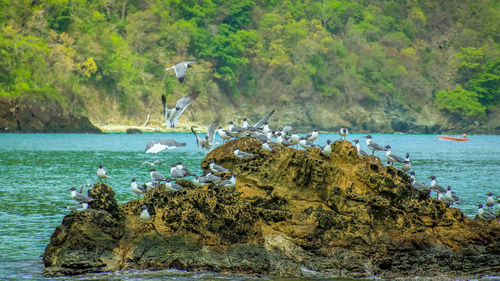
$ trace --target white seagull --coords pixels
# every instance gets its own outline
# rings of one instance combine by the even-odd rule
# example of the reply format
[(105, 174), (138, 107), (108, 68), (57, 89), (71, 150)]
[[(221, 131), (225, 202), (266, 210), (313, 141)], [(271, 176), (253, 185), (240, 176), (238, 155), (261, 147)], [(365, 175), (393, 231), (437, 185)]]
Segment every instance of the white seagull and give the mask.
[(138, 185), (135, 178), (132, 178), (131, 187), (132, 191), (138, 195), (139, 198), (139, 195), (144, 195), (146, 192), (146, 186), (144, 186)]
[(102, 179), (106, 179), (111, 177), (109, 175), (108, 177), (106, 170), (105, 171), (102, 165), (99, 165), (99, 167), (97, 171), (96, 172), (97, 175), (100, 180)]
[(230, 179), (217, 183), (216, 186), (233, 187), (235, 186), (236, 182), (236, 173), (233, 173), (232, 177)]
[(79, 204), (68, 206), (64, 206), (65, 209), (69, 210), (82, 211), (88, 209), (88, 203), (86, 202), (84, 202)]
[(211, 161), (210, 159), (209, 169), (214, 173), (220, 173), (229, 172), (230, 170), (216, 163), (214, 159), (212, 159)]
[(386, 156), (387, 160), (393, 164), (395, 162), (403, 163), (404, 161), (404, 159), (394, 154), (391, 150), (391, 146), (390, 145), (386, 145)]
[(176, 74), (176, 77), (180, 83), (182, 83), (186, 74), (187, 69), (192, 67), (192, 64), (194, 64), (197, 62), (182, 62), (170, 67), (166, 68), (165, 70), (175, 69), (174, 70)]
[(254, 157), (254, 154), (242, 151), (241, 152), (238, 148), (234, 148), (233, 151), (234, 155), (238, 157), (239, 158), (245, 159)]
[(95, 199), (85, 195), (80, 192), (77, 191), (75, 187), (71, 187), (71, 188), (67, 190), (70, 190), (71, 192), (71, 196), (73, 199), (79, 203), (89, 202), (95, 200)]
[(184, 111), (199, 95), (201, 91), (196, 91), (178, 100), (175, 107), (171, 109), (167, 108), (166, 99), (165, 95), (162, 95), (163, 114), (166, 121), (167, 128), (174, 128), (177, 124), (180, 116)]
[(482, 219), (487, 220), (491, 220), (496, 218), (496, 216), (492, 213), (488, 211), (484, 211), (483, 209), (483, 205), (482, 204), (478, 204), (477, 216)]
[(165, 139), (163, 140), (149, 141), (146, 146), (145, 153), (151, 153), (156, 154), (166, 149), (173, 149), (186, 146), (186, 143), (181, 143), (176, 141), (172, 139)]
[(340, 128), (339, 130), (339, 134), (342, 139), (343, 137), (345, 141), (346, 139), (346, 138), (349, 133), (348, 129), (346, 128)]
[(143, 205), (142, 207), (142, 211), (139, 217), (142, 219), (146, 220), (150, 219), (150, 215), (146, 205)]
[(371, 150), (372, 150), (372, 155), (374, 155), (374, 151), (385, 151), (385, 148), (376, 143), (372, 141), (372, 136), (370, 135), (368, 135), (364, 137), (367, 138), (366, 143), (367, 147)]
[(357, 139), (354, 140), (354, 141), (356, 145), (357, 151), (360, 156), (368, 156), (368, 155), (365, 151), (360, 148), (359, 140)]
[(408, 172), (411, 168), (411, 162), (409, 153), (406, 153), (406, 156), (403, 162), (402, 168), (401, 168), (404, 172)]

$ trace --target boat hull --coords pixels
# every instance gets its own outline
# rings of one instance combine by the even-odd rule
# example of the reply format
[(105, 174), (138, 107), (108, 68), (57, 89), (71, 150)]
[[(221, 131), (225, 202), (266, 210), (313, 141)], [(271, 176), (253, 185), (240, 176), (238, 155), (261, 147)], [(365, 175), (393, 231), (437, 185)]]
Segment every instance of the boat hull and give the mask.
[(467, 141), (470, 139), (461, 137), (445, 136), (440, 136), (442, 135), (438, 136), (436, 136), (440, 139), (448, 140), (459, 141)]

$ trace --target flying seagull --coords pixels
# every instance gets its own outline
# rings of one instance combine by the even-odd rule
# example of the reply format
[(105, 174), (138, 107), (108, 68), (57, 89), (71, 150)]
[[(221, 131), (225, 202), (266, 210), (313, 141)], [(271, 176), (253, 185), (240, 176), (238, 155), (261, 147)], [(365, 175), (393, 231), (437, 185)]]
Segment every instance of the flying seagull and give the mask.
[[(156, 154), (166, 149), (173, 149), (186, 146), (186, 143), (181, 143), (176, 141), (172, 139), (164, 139), (166, 140), (161, 140), (149, 141), (146, 146), (145, 153), (151, 153)], [(149, 163), (142, 163), (145, 164), (151, 164)]]
[(269, 114), (264, 117), (252, 126), (255, 128), (259, 128), (258, 129), (265, 127), (264, 126), (268, 121), (275, 111), (275, 109), (273, 109)]
[(200, 93), (200, 91), (196, 91), (178, 100), (175, 107), (171, 109), (168, 108), (166, 103), (166, 99), (165, 95), (162, 95), (162, 98), (163, 112), (166, 122), (166, 126), (169, 128), (173, 128), (177, 125), (178, 121), (178, 119), (185, 109), (197, 98)]
[(165, 70), (175, 69), (174, 70), (176, 74), (176, 77), (180, 83), (182, 83), (186, 74), (187, 69), (192, 67), (192, 64), (194, 64), (197, 62), (182, 62), (170, 67), (166, 68)]
[(206, 153), (211, 150), (214, 144), (215, 136), (216, 131), (218, 127), (220, 121), (220, 117), (218, 117), (215, 121), (210, 124), (207, 129), (207, 134), (204, 138), (200, 138), (196, 132), (193, 127), (191, 127), (191, 131), (192, 131), (196, 138), (198, 148)]

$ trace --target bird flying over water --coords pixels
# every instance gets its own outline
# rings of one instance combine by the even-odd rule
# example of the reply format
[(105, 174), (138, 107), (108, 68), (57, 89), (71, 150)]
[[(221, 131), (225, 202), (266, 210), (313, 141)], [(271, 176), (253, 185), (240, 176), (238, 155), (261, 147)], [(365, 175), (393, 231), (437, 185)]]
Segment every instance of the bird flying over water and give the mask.
[(201, 91), (196, 91), (178, 100), (174, 108), (169, 109), (166, 103), (166, 99), (165, 95), (162, 95), (163, 114), (166, 121), (166, 126), (169, 128), (174, 128), (177, 124), (180, 116), (186, 109), (199, 95)]
[(174, 69), (176, 76), (176, 77), (181, 84), (184, 80), (186, 73), (187, 69), (192, 67), (192, 64), (194, 64), (197, 62), (182, 62), (170, 67), (169, 67), (164, 70), (167, 70)]
[[(173, 149), (186, 146), (186, 143), (181, 143), (176, 141), (172, 139), (165, 139), (163, 140), (149, 141), (146, 146), (145, 153), (151, 153), (156, 154), (166, 149)], [(151, 164), (149, 163), (145, 163), (146, 161), (142, 163), (145, 164)]]

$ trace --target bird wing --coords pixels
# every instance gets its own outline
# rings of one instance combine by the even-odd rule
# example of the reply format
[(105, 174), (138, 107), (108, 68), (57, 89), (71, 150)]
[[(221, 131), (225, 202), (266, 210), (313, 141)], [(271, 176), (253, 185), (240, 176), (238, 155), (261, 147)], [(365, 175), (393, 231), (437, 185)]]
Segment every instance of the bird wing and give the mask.
[(255, 156), (251, 153), (248, 153), (243, 151), (239, 151), (239, 152), (238, 154), (242, 157), (252, 157)]
[(214, 143), (213, 142), (215, 138), (215, 133), (218, 127), (219, 123), (222, 117), (218, 116), (215, 121), (211, 123), (211, 125), (207, 128), (207, 132), (209, 139), (210, 143)]
[(390, 157), (391, 155), (391, 157), (394, 161), (402, 163), (403, 161), (404, 163), (404, 159), (396, 155), (391, 152)]
[(171, 123), (173, 123), (168, 119), (170, 119), (169, 116), (172, 110), (168, 108), (166, 103), (166, 99), (165, 95), (162, 95), (162, 99), (163, 113), (166, 123), (167, 127), (171, 128), (173, 127)]
[(155, 142), (149, 141), (146, 146), (145, 153), (152, 153), (156, 154), (162, 151), (167, 148), (167, 146), (160, 143), (162, 142), (158, 141), (153, 141)]
[(165, 140), (160, 140), (159, 143), (165, 146), (167, 147), (165, 148), (171, 149), (179, 147), (183, 147), (186, 146), (186, 143), (181, 143), (176, 141), (172, 139), (163, 139)]
[(264, 117), (256, 123), (253, 126), (253, 127), (258, 128), (262, 128), (264, 126), (265, 122), (269, 122), (268, 121), (272, 115), (275, 111), (275, 109), (273, 109), (268, 115)]
[(183, 78), (185, 76), (187, 68), (187, 64), (186, 62), (182, 62), (175, 65), (174, 68), (176, 74), (176, 78)]
[(91, 198), (85, 195), (80, 193), (76, 193), (75, 197), (74, 195), (74, 200), (80, 203), (87, 202), (89, 202), (93, 200), (93, 198)]
[(199, 149), (202, 149), (201, 145), (201, 141), (197, 134), (192, 126), (191, 125), (191, 130), (195, 136), (196, 138), (196, 142)]
[(372, 150), (381, 150), (385, 151), (387, 149), (383, 147), (376, 143), (372, 141), (373, 142), (370, 142), (369, 148), (370, 146)]
[(200, 93), (200, 91), (195, 91), (189, 95), (182, 98), (177, 101), (176, 106), (176, 107), (180, 108), (176, 113), (175, 119), (177, 119), (190, 104), (197, 98)]

